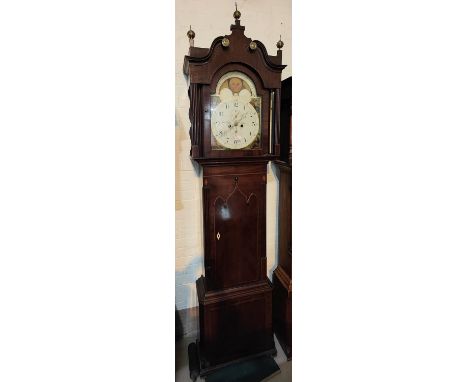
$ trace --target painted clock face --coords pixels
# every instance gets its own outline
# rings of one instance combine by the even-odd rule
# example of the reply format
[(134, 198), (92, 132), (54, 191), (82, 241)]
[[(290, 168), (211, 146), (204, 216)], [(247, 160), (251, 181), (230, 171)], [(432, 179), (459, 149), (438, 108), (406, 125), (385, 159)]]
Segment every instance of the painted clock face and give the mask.
[(261, 98), (256, 96), (256, 90), (253, 81), (244, 74), (240, 72), (231, 72), (224, 75), (218, 82), (216, 90), (216, 94), (212, 95), (211, 120), (212, 143), (215, 149), (227, 149), (231, 150), (256, 148), (260, 142), (260, 112)]

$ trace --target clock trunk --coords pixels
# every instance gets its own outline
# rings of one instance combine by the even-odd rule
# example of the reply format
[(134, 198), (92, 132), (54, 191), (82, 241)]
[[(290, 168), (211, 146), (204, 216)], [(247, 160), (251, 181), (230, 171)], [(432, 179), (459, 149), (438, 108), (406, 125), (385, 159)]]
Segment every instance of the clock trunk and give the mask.
[(215, 290), (238, 287), (248, 283), (260, 282), (266, 280), (266, 255), (265, 251), (266, 239), (265, 225), (266, 207), (266, 163), (254, 163), (223, 166), (204, 166), (203, 173), (204, 242), (205, 246), (205, 275), (208, 290)]

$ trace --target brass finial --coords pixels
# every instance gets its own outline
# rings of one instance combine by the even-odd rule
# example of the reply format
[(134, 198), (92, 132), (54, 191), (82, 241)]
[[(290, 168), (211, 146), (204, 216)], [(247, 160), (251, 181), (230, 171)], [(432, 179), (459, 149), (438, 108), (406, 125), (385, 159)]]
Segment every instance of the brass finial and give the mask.
[(195, 32), (191, 29), (191, 25), (190, 24), (190, 28), (188, 32), (187, 33), (188, 38), (191, 40), (193, 40), (195, 37)]
[(241, 13), (242, 12), (238, 11), (237, 6), (237, 1), (235, 4), (236, 9), (234, 13), (233, 12), (233, 17), (237, 20), (241, 17)]
[(283, 41), (281, 40), (281, 36), (280, 34), (280, 39), (277, 43), (276, 45), (278, 49), (282, 49), (284, 45)]

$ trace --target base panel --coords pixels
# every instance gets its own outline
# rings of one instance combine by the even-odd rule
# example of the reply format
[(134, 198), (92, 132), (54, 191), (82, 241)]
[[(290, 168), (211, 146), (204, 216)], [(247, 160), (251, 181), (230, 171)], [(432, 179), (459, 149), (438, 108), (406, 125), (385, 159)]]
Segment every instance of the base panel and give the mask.
[(245, 361), (259, 357), (268, 355), (269, 356), (276, 356), (277, 352), (276, 347), (274, 346), (268, 350), (242, 357), (235, 360), (223, 363), (208, 367), (203, 367), (200, 360), (204, 357), (200, 353), (199, 343), (198, 341), (195, 343), (191, 343), (189, 346), (189, 367), (191, 379), (195, 381), (198, 376), (204, 377), (217, 370)]
[(205, 292), (203, 276), (197, 282), (197, 288), (199, 299), (199, 323), (200, 327), (198, 345), (201, 370), (206, 370), (255, 355), (276, 352), (273, 335), (272, 318), (272, 285), (268, 282), (218, 292), (220, 293)]

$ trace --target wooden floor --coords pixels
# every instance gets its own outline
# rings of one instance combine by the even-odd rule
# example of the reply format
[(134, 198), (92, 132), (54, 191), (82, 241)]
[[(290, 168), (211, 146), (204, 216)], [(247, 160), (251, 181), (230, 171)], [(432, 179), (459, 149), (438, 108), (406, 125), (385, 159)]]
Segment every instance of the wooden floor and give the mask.
[[(175, 379), (176, 382), (192, 382), (189, 376), (188, 357), (187, 348), (190, 343), (195, 341), (196, 338), (192, 337), (185, 337), (175, 343), (175, 364), (176, 368)], [(291, 382), (292, 378), (291, 374), (292, 370), (292, 361), (287, 361), (286, 357), (281, 347), (277, 341), (275, 336), (275, 342), (277, 351), (277, 355), (274, 359), (280, 368), (282, 372), (267, 380), (270, 382)], [(197, 378), (197, 382), (203, 382), (204, 379)]]

